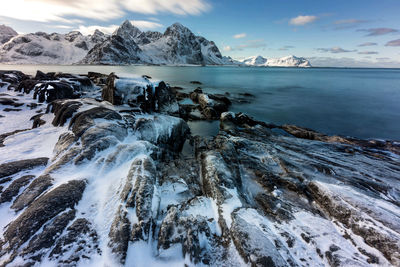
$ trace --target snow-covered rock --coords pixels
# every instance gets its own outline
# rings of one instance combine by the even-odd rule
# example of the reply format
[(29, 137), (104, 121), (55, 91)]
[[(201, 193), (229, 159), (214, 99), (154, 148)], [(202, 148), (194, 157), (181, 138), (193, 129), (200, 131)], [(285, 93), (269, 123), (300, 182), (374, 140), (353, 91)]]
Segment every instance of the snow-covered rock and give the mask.
[(291, 55), (292, 56), (288, 56), (280, 58), (274, 58), (268, 59), (261, 56), (255, 56), (247, 58), (241, 61), (240, 64), (248, 66), (257, 66), (264, 67), (268, 66), (287, 67), (311, 67), (311, 66), (310, 62), (306, 59), (302, 57), (298, 57)]
[(18, 35), (18, 33), (10, 27), (9, 27), (5, 25), (0, 25), (0, 45), (5, 43), (11, 39), (13, 37), (17, 35)]
[(66, 34), (61, 34), (55, 33), (49, 34), (42, 32), (18, 35), (12, 38), (7, 42), (0, 46), (0, 62), (23, 64), (72, 64), (77, 62), (83, 58), (97, 43), (102, 43), (106, 37), (102, 32), (96, 31), (93, 35), (83, 36), (79, 31), (73, 31)]

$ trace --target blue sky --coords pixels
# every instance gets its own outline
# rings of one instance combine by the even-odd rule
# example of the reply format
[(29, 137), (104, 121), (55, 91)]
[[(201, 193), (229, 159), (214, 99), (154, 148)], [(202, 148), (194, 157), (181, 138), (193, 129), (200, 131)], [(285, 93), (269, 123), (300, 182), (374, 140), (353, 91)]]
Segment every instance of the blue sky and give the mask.
[(133, 20), (136, 25), (144, 30), (164, 31), (166, 27), (175, 22), (179, 22), (190, 28), (195, 33), (215, 41), (223, 54), (238, 59), (256, 55), (268, 57), (279, 57), (289, 55), (301, 56), (310, 59), (313, 65), (335, 66), (400, 67), (400, 0), (339, 0), (333, 1), (299, 0), (270, 1), (254, 0), (243, 1), (227, 0), (216, 1), (208, 0), (36, 0), (3, 0), (0, 11), (0, 24), (5, 24), (22, 33), (41, 31), (50, 32), (66, 32), (77, 29), (87, 34), (97, 28), (109, 33), (126, 19)]

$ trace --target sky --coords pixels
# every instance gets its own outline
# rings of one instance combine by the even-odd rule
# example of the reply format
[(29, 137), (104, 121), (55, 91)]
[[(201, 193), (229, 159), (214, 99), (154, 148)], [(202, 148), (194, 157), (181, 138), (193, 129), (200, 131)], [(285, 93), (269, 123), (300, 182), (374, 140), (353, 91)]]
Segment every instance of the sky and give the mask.
[(142, 30), (154, 30), (163, 32), (168, 26), (178, 21), (195, 33), (215, 42), (223, 55), (238, 59), (259, 55), (270, 58), (292, 55), (309, 59), (313, 66), (360, 67), (400, 67), (400, 0), (338, 0), (332, 1), (308, 0), (152, 0), (0, 0), (0, 23), (11, 27), (21, 34), (40, 31), (65, 33), (76, 29), (88, 35), (97, 28), (106, 33), (110, 33), (125, 20), (129, 19)]

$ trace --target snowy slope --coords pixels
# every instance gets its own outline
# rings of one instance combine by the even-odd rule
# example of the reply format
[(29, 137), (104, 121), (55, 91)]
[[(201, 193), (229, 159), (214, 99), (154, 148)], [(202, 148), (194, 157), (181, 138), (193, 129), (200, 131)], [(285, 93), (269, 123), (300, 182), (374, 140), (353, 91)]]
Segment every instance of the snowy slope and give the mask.
[(23, 64), (72, 64), (82, 59), (95, 44), (104, 41), (105, 35), (99, 31), (96, 31), (92, 36), (83, 36), (80, 32), (74, 31), (67, 34), (59, 34), (57, 33), (49, 34), (42, 32), (20, 35), (14, 37), (0, 47), (0, 62)]
[(11, 28), (5, 25), (0, 25), (0, 45), (7, 42), (8, 41), (13, 37), (19, 34)]
[(274, 58), (268, 59), (261, 56), (256, 56), (250, 57), (241, 61), (241, 64), (248, 66), (269, 66), (290, 67), (311, 67), (311, 66), (310, 62), (306, 59), (302, 57), (298, 57), (291, 55), (292, 56), (288, 56), (280, 58)]

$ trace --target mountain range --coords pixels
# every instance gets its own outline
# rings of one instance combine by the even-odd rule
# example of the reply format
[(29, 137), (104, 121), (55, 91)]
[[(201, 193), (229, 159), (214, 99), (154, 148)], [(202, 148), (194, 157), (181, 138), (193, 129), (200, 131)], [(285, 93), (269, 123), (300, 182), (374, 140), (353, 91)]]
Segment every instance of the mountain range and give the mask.
[(97, 29), (92, 35), (85, 36), (76, 30), (66, 34), (54, 33), (50, 34), (42, 32), (23, 34), (19, 34), (8, 26), (0, 25), (0, 62), (14, 64), (60, 64), (64, 65), (73, 64), (113, 64), (117, 65), (140, 64), (163, 65), (226, 65), (261, 66), (310, 67), (310, 63), (304, 58), (292, 56), (276, 59), (267, 59), (261, 56), (253, 57), (240, 61), (222, 55), (215, 43), (195, 34), (191, 30), (179, 23), (175, 23), (167, 28), (164, 33), (153, 31), (142, 31), (127, 20), (110, 35), (106, 35)]

